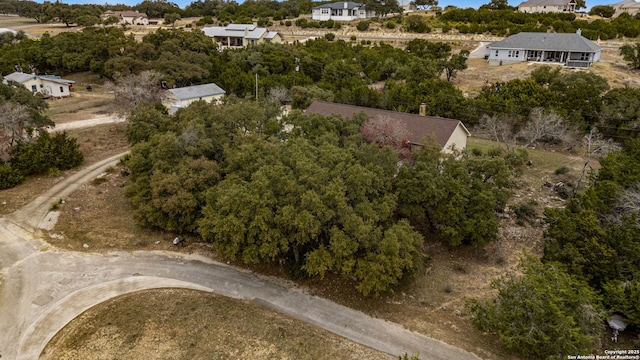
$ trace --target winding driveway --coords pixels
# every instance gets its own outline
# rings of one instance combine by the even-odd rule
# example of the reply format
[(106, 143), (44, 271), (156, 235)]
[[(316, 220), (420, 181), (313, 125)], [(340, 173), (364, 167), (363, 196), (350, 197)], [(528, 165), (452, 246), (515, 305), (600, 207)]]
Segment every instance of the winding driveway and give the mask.
[(37, 359), (49, 340), (71, 320), (89, 308), (118, 295), (145, 289), (173, 287), (194, 289), (213, 292), (233, 298), (248, 300), (327, 330), (364, 345), (396, 356), (406, 353), (419, 353), (423, 359), (480, 359), (476, 355), (408, 330), (397, 324), (379, 319), (315, 296), (308, 295), (300, 288), (283, 286), (280, 281), (215, 262), (201, 256), (159, 251), (117, 252), (101, 254), (64, 251), (54, 248), (39, 238), (40, 231), (56, 219), (48, 210), (51, 203), (70, 194), (82, 184), (94, 178), (108, 167), (114, 165), (123, 153), (90, 166), (61, 182), (16, 212), (0, 219), (0, 356), (4, 359)]

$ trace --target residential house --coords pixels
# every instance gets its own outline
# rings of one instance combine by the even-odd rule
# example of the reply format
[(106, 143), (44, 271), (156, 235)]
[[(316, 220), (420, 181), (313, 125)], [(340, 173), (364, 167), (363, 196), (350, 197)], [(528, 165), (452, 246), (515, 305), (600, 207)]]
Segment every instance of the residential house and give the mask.
[(427, 137), (433, 137), (437, 143), (441, 146), (443, 152), (450, 153), (456, 150), (462, 150), (466, 148), (467, 139), (470, 135), (470, 133), (461, 121), (457, 120), (430, 116), (426, 116), (424, 106), (421, 106), (420, 114), (414, 114), (384, 110), (372, 108), (341, 104), (322, 101), (318, 101), (313, 102), (305, 112), (307, 114), (317, 114), (325, 116), (338, 115), (345, 117), (350, 117), (362, 113), (370, 117), (386, 117), (400, 122), (405, 126), (408, 133), (408, 137), (407, 141), (411, 147), (421, 146), (423, 139)]
[(101, 19), (104, 21), (110, 17), (114, 17), (118, 19), (120, 24), (129, 25), (149, 25), (149, 21), (147, 15), (144, 13), (140, 13), (137, 11), (116, 11), (108, 10), (101, 15)]
[(39, 93), (46, 97), (53, 97), (58, 98), (70, 96), (70, 92), (73, 88), (74, 81), (63, 79), (58, 76), (52, 75), (39, 75), (20, 72), (15, 72), (5, 76), (2, 83), (7, 84), (11, 81), (23, 85), (34, 93)]
[(170, 109), (170, 113), (173, 114), (180, 108), (186, 107), (193, 102), (201, 100), (208, 102), (219, 102), (226, 93), (227, 92), (214, 83), (205, 84), (171, 89), (168, 90), (167, 97), (163, 103), (166, 107)]
[(524, 32), (513, 35), (501, 41), (490, 43), (486, 48), (485, 58), (489, 61), (490, 65), (504, 65), (527, 61), (559, 64), (570, 67), (588, 67), (600, 60), (601, 47), (595, 43), (583, 37), (580, 30), (575, 33), (534, 33)]
[(564, 12), (575, 12), (577, 9), (576, 5), (576, 0), (528, 0), (518, 5), (518, 11), (528, 13), (541, 13)]
[(225, 27), (213, 26), (203, 28), (203, 32), (208, 36), (213, 38), (221, 50), (227, 48), (236, 48), (245, 47), (249, 45), (264, 43), (282, 43), (282, 38), (277, 32), (269, 31), (265, 28), (261, 28), (256, 25), (250, 24), (231, 24)]
[(366, 10), (366, 6), (364, 4), (347, 1), (348, 2), (337, 2), (318, 6), (312, 8), (312, 19), (320, 21), (334, 20), (335, 21), (350, 21), (359, 19), (363, 19), (375, 17), (375, 12)]
[(608, 5), (615, 9), (615, 13), (614, 13), (613, 17), (617, 17), (623, 13), (627, 13), (632, 16), (634, 16), (640, 12), (640, 3), (633, 0), (622, 0), (624, 1)]

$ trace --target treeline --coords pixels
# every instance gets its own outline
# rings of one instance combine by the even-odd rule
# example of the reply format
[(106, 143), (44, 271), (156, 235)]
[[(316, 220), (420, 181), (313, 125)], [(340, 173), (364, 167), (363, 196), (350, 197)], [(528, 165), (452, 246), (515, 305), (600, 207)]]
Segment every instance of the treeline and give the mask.
[[(134, 217), (143, 224), (181, 233), (196, 233), (214, 244), (221, 255), (248, 263), (284, 263), (291, 275), (305, 277), (337, 274), (347, 279), (356, 278), (354, 286), (365, 295), (386, 292), (412, 274), (422, 263), (423, 237), (436, 235), (453, 246), (464, 244), (481, 246), (497, 238), (498, 220), (496, 213), (504, 207), (516, 168), (522, 163), (508, 160), (498, 151), (487, 154), (442, 155), (438, 146), (426, 141), (422, 149), (403, 159), (405, 166), (397, 169), (398, 154), (390, 148), (367, 142), (359, 135), (364, 118), (344, 119), (340, 117), (307, 116), (299, 112), (277, 121), (278, 106), (271, 102), (241, 101), (232, 97), (223, 106), (198, 102), (170, 116), (154, 107), (138, 107), (131, 114), (127, 135), (133, 147), (127, 164), (131, 171), (131, 184), (126, 191), (136, 208)], [(285, 132), (285, 124), (293, 129)]]
[(18, 63), (22, 68), (34, 67), (40, 73), (63, 74), (82, 71), (92, 71), (111, 80), (148, 70), (157, 71), (168, 88), (214, 82), (230, 93), (240, 97), (255, 96), (256, 73), (258, 77), (259, 98), (277, 92), (283, 93), (282, 102), (291, 102), (295, 108), (306, 108), (314, 98), (349, 104), (416, 113), (421, 103), (426, 103), (428, 115), (459, 119), (469, 126), (480, 124), (488, 117), (501, 117), (515, 135), (529, 123), (533, 109), (545, 109), (557, 114), (580, 136), (596, 128), (601, 134), (620, 138), (637, 136), (634, 123), (638, 121), (638, 90), (633, 88), (609, 89), (606, 79), (588, 72), (563, 73), (559, 68), (541, 67), (535, 70), (531, 77), (486, 85), (473, 97), (466, 97), (448, 81), (466, 68), (466, 52), (453, 53), (449, 44), (428, 42), (420, 39), (412, 40), (402, 49), (383, 44), (369, 45), (353, 42), (319, 39), (296, 45), (264, 44), (236, 50), (218, 51), (213, 41), (198, 30), (160, 30), (146, 36), (139, 42), (119, 28), (87, 28), (80, 32), (68, 32), (53, 36), (44, 35), (39, 41), (24, 40), (4, 46), (0, 58), (0, 73), (10, 73)]
[(596, 20), (590, 21), (584, 20), (571, 13), (524, 13), (511, 10), (497, 10), (481, 9), (477, 10), (470, 8), (466, 9), (452, 9), (442, 13), (436, 19), (441, 22), (439, 27), (450, 29), (455, 28), (461, 33), (491, 33), (495, 35), (505, 36), (521, 32), (546, 32), (550, 30), (561, 33), (571, 33), (581, 29), (583, 36), (592, 40), (600, 39), (604, 40), (622, 37), (634, 38), (640, 35), (640, 16), (633, 17), (625, 13), (611, 20)]

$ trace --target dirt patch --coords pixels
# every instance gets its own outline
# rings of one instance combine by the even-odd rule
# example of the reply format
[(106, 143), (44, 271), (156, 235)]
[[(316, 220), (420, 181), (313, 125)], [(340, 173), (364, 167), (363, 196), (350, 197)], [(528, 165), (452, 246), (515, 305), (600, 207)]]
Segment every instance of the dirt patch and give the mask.
[(53, 338), (39, 359), (115, 359), (119, 358), (140, 359), (231, 359), (393, 359), (393, 357), (349, 341), (325, 331), (262, 308), (250, 303), (196, 291), (171, 289), (161, 289), (129, 294), (118, 297), (90, 309), (74, 320)]

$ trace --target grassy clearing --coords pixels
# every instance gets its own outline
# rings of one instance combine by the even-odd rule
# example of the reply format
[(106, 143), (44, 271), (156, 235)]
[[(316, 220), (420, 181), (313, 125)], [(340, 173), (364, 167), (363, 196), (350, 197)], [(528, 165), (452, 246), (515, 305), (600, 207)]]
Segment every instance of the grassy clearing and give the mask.
[(289, 359), (393, 359), (393, 357), (354, 343), (315, 327), (283, 316), (250, 303), (196, 291), (172, 289), (161, 289), (129, 294), (118, 297), (94, 307), (75, 319), (51, 340), (40, 359), (159, 359)]

